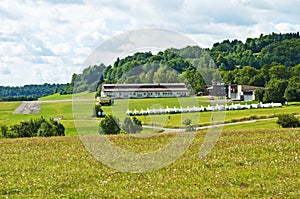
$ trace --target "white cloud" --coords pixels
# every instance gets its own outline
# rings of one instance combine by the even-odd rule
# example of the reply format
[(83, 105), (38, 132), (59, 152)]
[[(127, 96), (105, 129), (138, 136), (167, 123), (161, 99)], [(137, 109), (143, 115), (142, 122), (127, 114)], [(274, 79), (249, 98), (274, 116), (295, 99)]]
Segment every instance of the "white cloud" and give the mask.
[(2, 0), (0, 8), (0, 17), (1, 21), (0, 32), (0, 60), (1, 72), (0, 77), (2, 85), (13, 84), (12, 85), (51, 82), (69, 82), (72, 73), (79, 71), (89, 54), (107, 39), (121, 32), (146, 27), (157, 27), (182, 33), (190, 37), (204, 47), (211, 47), (214, 42), (219, 42), (225, 39), (239, 39), (244, 40), (248, 37), (258, 37), (261, 33), (266, 34), (273, 32), (294, 32), (300, 30), (300, 0), (273, 1), (263, 0), (204, 0), (200, 1), (188, 0), (163, 1), (157, 0), (150, 1), (126, 0), (76, 0), (18, 1)]
[(64, 55), (72, 52), (71, 45), (69, 43), (63, 42), (64, 43), (59, 43), (55, 45), (52, 47), (52, 51), (57, 55), (59, 56), (60, 55)]
[(6, 67), (5, 67), (1, 69), (1, 74), (4, 75), (10, 75), (11, 73), (10, 69)]
[(275, 24), (275, 28), (276, 28), (278, 32), (295, 32), (300, 30), (300, 24), (297, 25), (288, 23), (278, 23), (280, 24)]

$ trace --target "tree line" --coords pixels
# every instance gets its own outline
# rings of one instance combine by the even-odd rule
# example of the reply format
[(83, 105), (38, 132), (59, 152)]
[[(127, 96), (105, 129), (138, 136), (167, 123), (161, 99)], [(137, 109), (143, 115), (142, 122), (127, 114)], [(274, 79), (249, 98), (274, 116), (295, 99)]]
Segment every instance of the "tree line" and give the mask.
[(237, 66), (251, 66), (257, 69), (259, 69), (266, 65), (270, 64), (274, 62), (290, 67), (299, 64), (300, 54), (299, 52), (300, 48), (300, 41), (299, 32), (295, 33), (279, 34), (274, 33), (267, 35), (261, 34), (259, 38), (248, 38), (244, 44), (242, 41), (234, 40), (233, 41), (225, 40), (220, 43), (215, 43), (212, 48), (208, 50), (210, 53), (218, 68), (225, 70), (233, 70)]
[(33, 84), (35, 85), (15, 86), (0, 86), (0, 101), (26, 101), (35, 100), (39, 98), (40, 97), (45, 96), (56, 93), (61, 91), (65, 88), (66, 84), (52, 84), (44, 83), (46, 84), (39, 85)]

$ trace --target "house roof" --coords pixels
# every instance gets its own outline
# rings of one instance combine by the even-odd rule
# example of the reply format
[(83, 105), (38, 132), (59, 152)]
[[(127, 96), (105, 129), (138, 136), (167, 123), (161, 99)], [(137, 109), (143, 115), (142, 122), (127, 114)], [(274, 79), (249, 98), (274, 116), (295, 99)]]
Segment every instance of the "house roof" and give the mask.
[(254, 91), (259, 88), (261, 87), (250, 86), (248, 85), (242, 85), (242, 91)]
[(174, 92), (172, 91), (179, 92), (188, 92), (188, 90), (185, 85), (184, 83), (163, 83), (161, 84), (103, 84), (102, 87), (103, 92)]

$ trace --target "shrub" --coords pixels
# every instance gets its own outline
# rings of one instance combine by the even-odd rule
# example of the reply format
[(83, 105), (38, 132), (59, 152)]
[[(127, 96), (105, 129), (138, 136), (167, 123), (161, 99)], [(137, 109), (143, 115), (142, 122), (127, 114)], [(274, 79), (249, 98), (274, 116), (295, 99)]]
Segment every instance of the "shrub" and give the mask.
[(127, 117), (127, 118), (124, 119), (124, 124), (122, 126), (123, 130), (127, 133), (138, 133), (142, 131), (142, 124), (140, 120), (139, 120), (135, 117), (134, 116), (132, 121), (131, 119)]
[(7, 137), (8, 131), (8, 127), (3, 125), (3, 126), (0, 127), (0, 133), (1, 133), (0, 137)]
[(291, 114), (282, 114), (278, 116), (277, 124), (278, 124), (284, 128), (295, 128), (300, 127), (300, 120), (293, 115)]
[(101, 121), (99, 127), (100, 127), (99, 130), (100, 134), (120, 134), (121, 129), (119, 124), (119, 120), (111, 115), (106, 115), (104, 119), (102, 120)]
[(250, 116), (250, 119), (253, 120), (258, 119), (257, 115), (254, 115)]
[(186, 127), (186, 131), (188, 132), (195, 131), (195, 129), (192, 125), (192, 120), (190, 119), (186, 119), (183, 123)]

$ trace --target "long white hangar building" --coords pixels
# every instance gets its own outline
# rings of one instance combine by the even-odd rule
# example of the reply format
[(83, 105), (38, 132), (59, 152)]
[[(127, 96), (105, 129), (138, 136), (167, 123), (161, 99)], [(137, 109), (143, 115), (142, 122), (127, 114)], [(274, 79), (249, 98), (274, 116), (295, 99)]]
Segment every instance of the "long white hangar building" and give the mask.
[(153, 98), (174, 97), (185, 97), (190, 95), (189, 91), (184, 83), (162, 83), (160, 84), (103, 84), (102, 87), (101, 92), (101, 96), (109, 96), (115, 98)]

